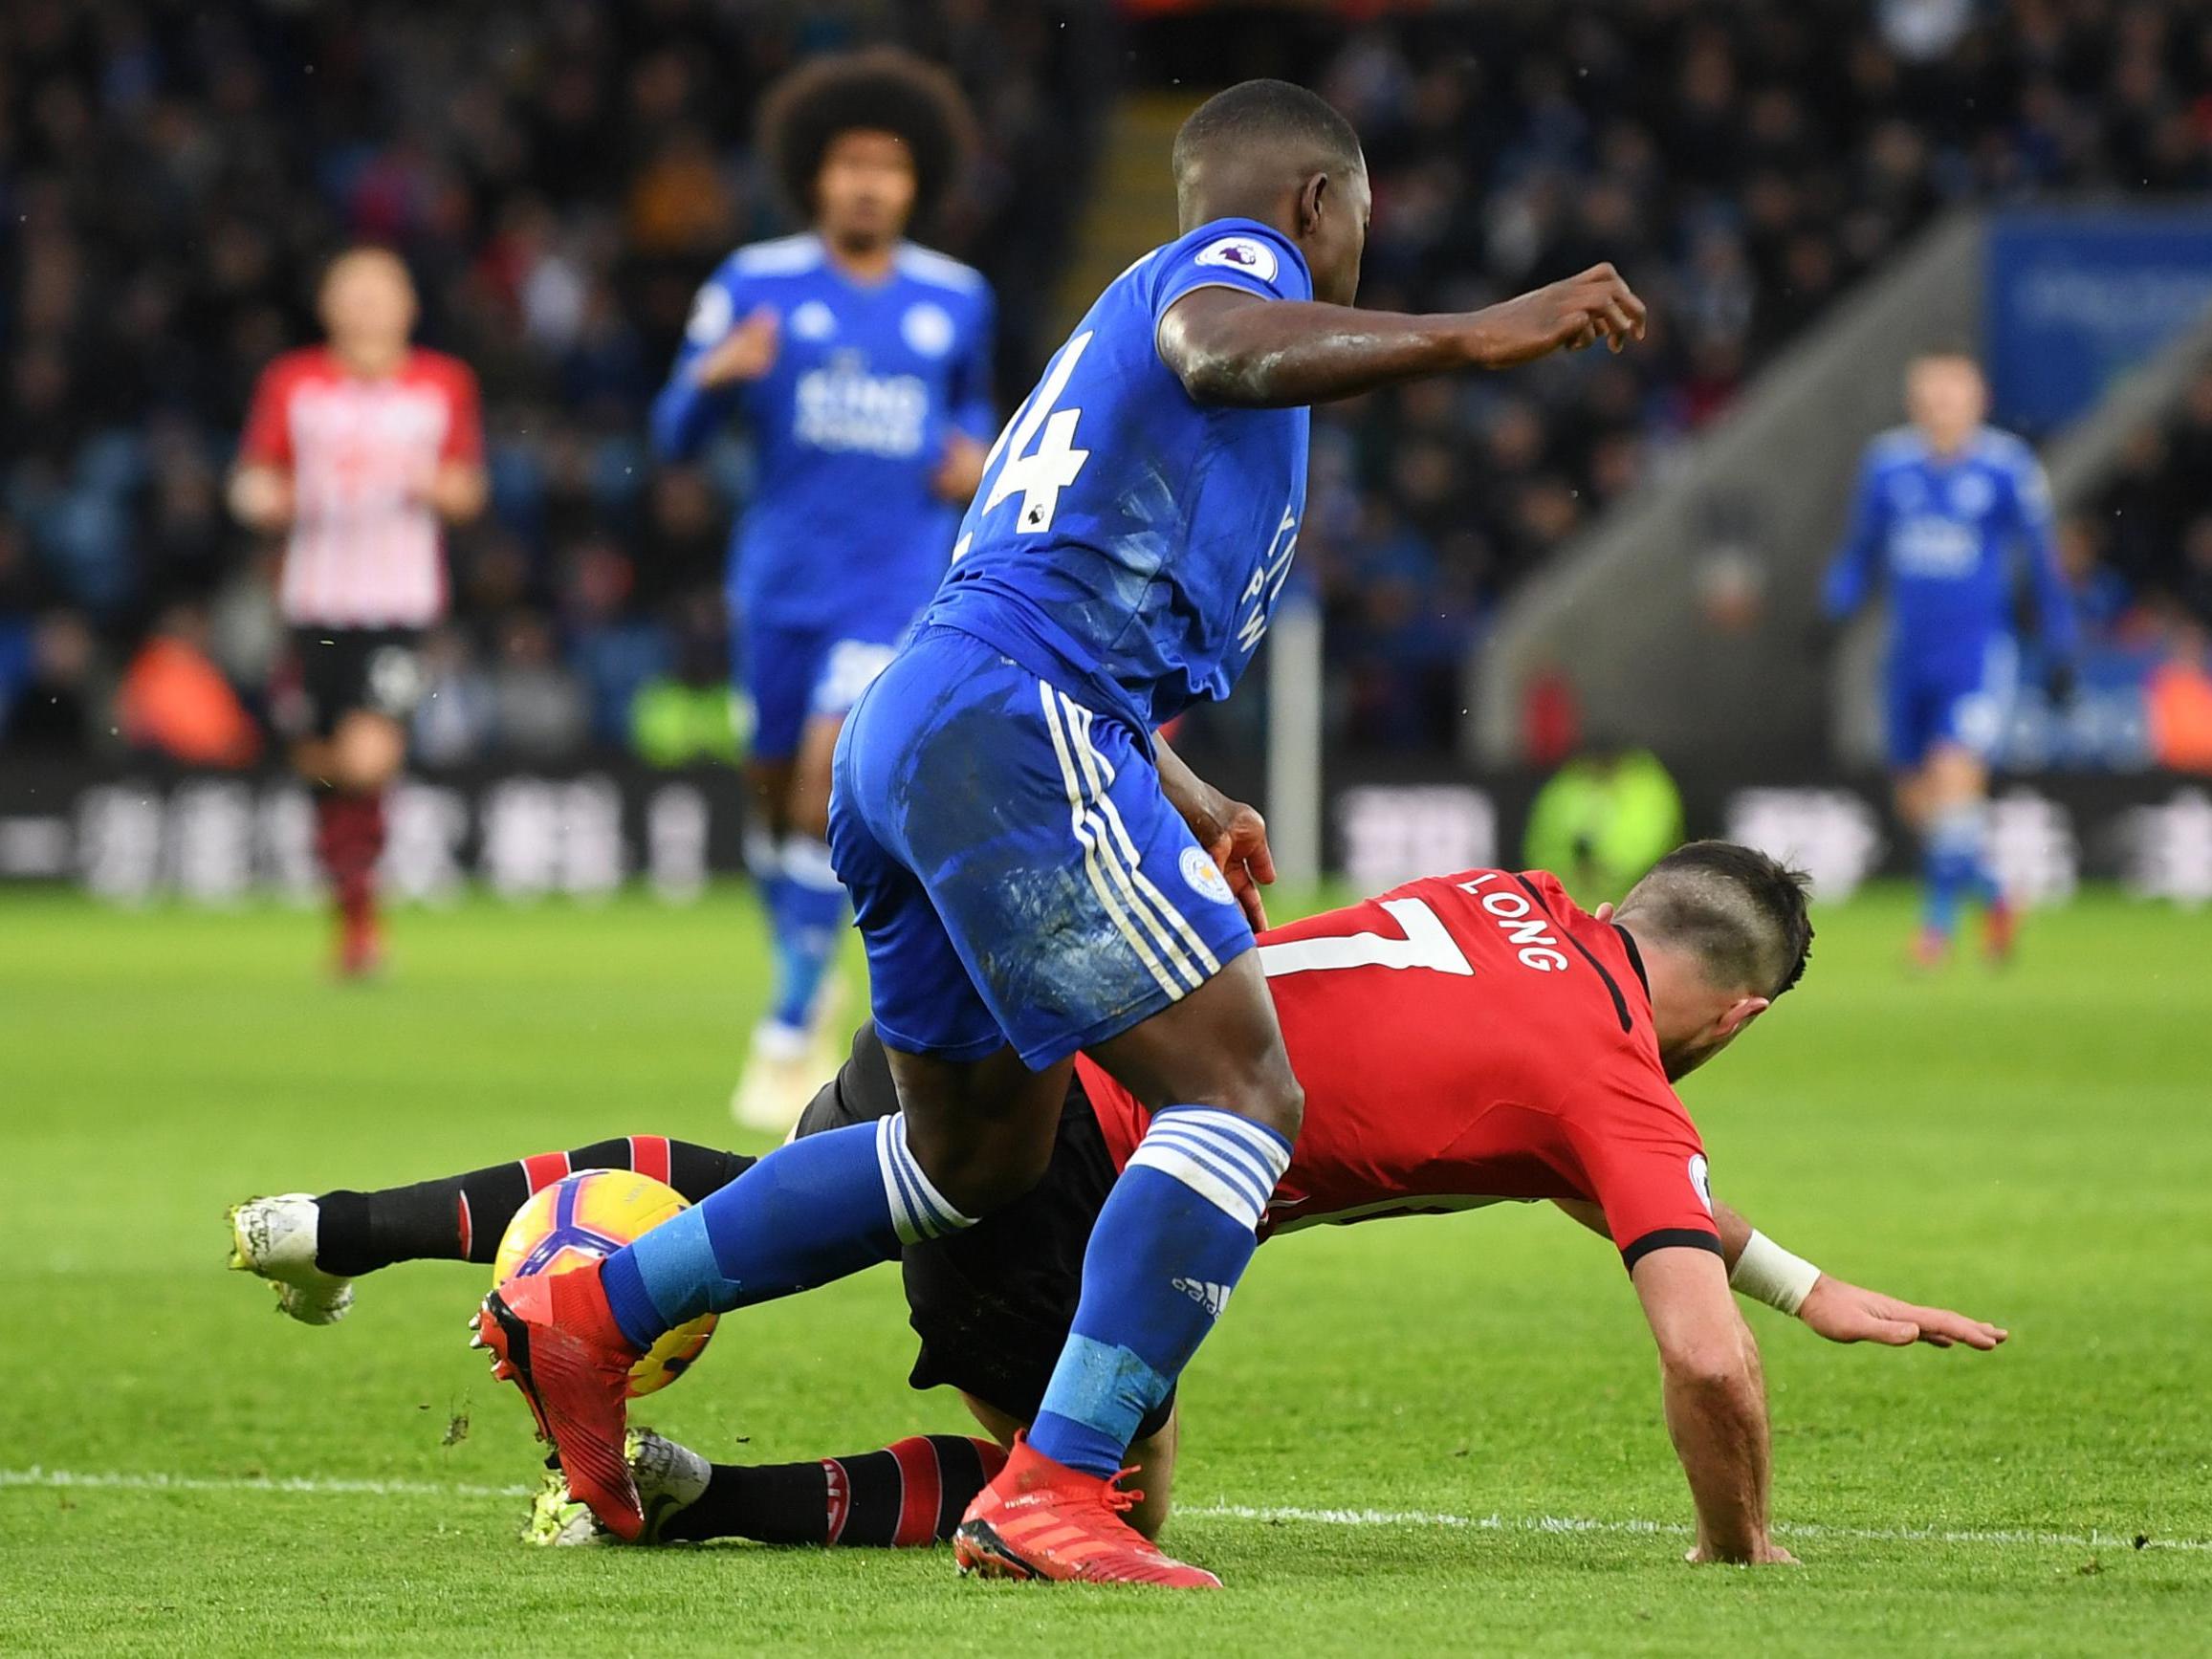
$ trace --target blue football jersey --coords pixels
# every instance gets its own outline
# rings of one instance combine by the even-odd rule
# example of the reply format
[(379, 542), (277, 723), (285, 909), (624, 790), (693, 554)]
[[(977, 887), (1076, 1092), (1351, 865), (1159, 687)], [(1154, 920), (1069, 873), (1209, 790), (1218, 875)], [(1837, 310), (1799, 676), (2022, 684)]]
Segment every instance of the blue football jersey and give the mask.
[(1272, 229), (1247, 220), (1217, 220), (1150, 252), (1108, 285), (1048, 365), (1039, 384), (999, 435), (954, 545), (953, 562), (925, 621), (968, 632), (1070, 692), (1087, 688), (1097, 707), (1118, 711), (1144, 734), (1197, 700), (1224, 698), (1259, 646), (1291, 565), (1305, 487), (1309, 420), (1306, 408), (1253, 409), (1196, 404), (1159, 357), (1154, 337), (1163, 315), (1182, 295), (1203, 286), (1228, 286), (1270, 299), (1310, 299), (1311, 278), (1298, 248)]
[(2017, 559), (2026, 559), (2045, 644), (2061, 659), (2071, 655), (2076, 642), (2073, 606), (2057, 560), (2048, 485), (2031, 447), (2011, 434), (1984, 427), (1956, 456), (1937, 457), (1917, 429), (1900, 428), (1878, 437), (1868, 448), (1857, 485), (1850, 531), (1825, 582), (1824, 601), (1829, 615), (1837, 621), (1856, 610), (1883, 578), (1891, 598), (1894, 661), (1980, 661), (1991, 640), (2012, 633)]
[[(831, 627), (861, 618), (909, 621), (932, 594), (949, 559), (958, 511), (933, 494), (929, 484), (954, 428), (987, 441), (994, 424), (989, 386), (994, 298), (981, 274), (946, 256), (908, 244), (898, 248), (891, 275), (874, 286), (856, 282), (835, 267), (818, 235), (806, 233), (738, 249), (699, 291), (672, 374), (651, 411), (654, 445), (665, 460), (687, 458), (720, 424), (741, 414), (756, 452), (759, 484), (733, 536), (732, 599), (754, 622), (791, 628)], [(703, 391), (694, 381), (694, 364), (736, 325), (764, 306), (779, 319), (776, 364), (758, 380)]]

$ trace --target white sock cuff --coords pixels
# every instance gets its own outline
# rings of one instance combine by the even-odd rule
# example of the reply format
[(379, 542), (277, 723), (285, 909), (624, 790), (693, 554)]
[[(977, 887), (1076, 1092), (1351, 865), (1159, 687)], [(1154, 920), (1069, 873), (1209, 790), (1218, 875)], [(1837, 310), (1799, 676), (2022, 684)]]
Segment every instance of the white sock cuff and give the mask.
[(1288, 1167), (1291, 1148), (1278, 1134), (1252, 1121), (1214, 1107), (1174, 1107), (1156, 1115), (1127, 1168), (1148, 1168), (1184, 1184), (1244, 1226), (1257, 1230), (1275, 1187)]
[(786, 835), (781, 844), (780, 863), (783, 876), (799, 885), (819, 891), (839, 892), (843, 889), (833, 864), (830, 848), (827, 843), (800, 834)]
[(878, 1120), (876, 1150), (895, 1233), (904, 1246), (958, 1232), (974, 1224), (936, 1190), (909, 1149), (903, 1112)]
[(756, 883), (766, 881), (782, 872), (782, 853), (777, 838), (764, 826), (748, 825), (742, 833), (742, 857), (745, 868)]
[(1932, 817), (1926, 832), (1926, 840), (1932, 846), (1952, 850), (1974, 852), (1982, 850), (1987, 840), (1990, 814), (1983, 803), (1968, 803), (1946, 808)]

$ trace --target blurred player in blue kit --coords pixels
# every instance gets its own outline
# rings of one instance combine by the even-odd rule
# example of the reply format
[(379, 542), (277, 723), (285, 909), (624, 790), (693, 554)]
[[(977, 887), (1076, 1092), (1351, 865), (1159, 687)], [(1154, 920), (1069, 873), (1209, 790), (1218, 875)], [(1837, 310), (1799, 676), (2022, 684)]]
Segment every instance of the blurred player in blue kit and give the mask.
[[(1089, 1234), (1073, 1324), (1030, 1429), (956, 1530), (961, 1568), (998, 1576), (1216, 1587), (1213, 1575), (1169, 1558), (1126, 1520), (1136, 1495), (1116, 1484), (1131, 1441), (1232, 1299), (1304, 1110), (1253, 941), (1272, 863), (1260, 817), (1200, 780), (1153, 732), (1192, 703), (1225, 697), (1259, 644), (1288, 572), (1303, 508), (1309, 405), (1442, 372), (1503, 368), (1602, 340), (1616, 349), (1644, 332), (1644, 306), (1608, 265), (1475, 313), (1417, 317), (1352, 309), (1371, 197), (1357, 135), (1324, 100), (1286, 82), (1258, 80), (1217, 94), (1184, 123), (1172, 156), (1182, 232), (1108, 283), (993, 447), (944, 582), (913, 638), (855, 707), (837, 746), (830, 842), (867, 946), (874, 1016), (902, 1108), (895, 1115), (794, 1141), (595, 1269), (507, 1282), (487, 1299), (476, 1328), (556, 1443), (570, 1490), (622, 1538), (645, 1523), (623, 1451), (629, 1358), (677, 1322), (824, 1283), (969, 1226), (1033, 1189), (1048, 1165), (1074, 1057), (1082, 1050), (1150, 1115)], [(1720, 1258), (1699, 1249), (1655, 1250), (1640, 1270), (1678, 1280), (1687, 1318), (1736, 1330)], [(1422, 942), (1369, 933), (1362, 946), (1395, 961)]]
[(2020, 567), (2025, 562), (2052, 690), (2062, 701), (2070, 688), (2076, 646), (2074, 607), (2056, 554), (2048, 484), (2028, 444), (1983, 424), (1988, 399), (1980, 366), (1962, 352), (1939, 351), (1921, 355), (1909, 366), (1906, 390), (1910, 425), (1876, 437), (1862, 463), (1849, 533), (1828, 575), (1822, 602), (1829, 622), (1846, 621), (1885, 580), (1892, 613), (1886, 674), (1885, 723), (1899, 816), (1922, 838), (1924, 911), (1915, 955), (1922, 967), (1938, 967), (1950, 954), (1962, 899), (1978, 900), (1984, 907), (1988, 953), (1997, 961), (2011, 954), (2018, 918), (1990, 863), (1988, 774), (2004, 733), (2021, 673), (2015, 612)]
[(826, 847), (831, 756), (845, 711), (891, 657), (946, 570), (959, 511), (973, 494), (994, 422), (991, 401), (992, 293), (976, 271), (903, 239), (909, 223), (928, 220), (963, 162), (970, 121), (955, 86), (940, 71), (899, 52), (879, 50), (819, 60), (792, 74), (769, 95), (760, 120), (765, 150), (807, 231), (736, 250), (700, 290), (673, 370), (652, 411), (652, 440), (664, 460), (685, 459), (736, 416), (753, 441), (758, 483), (733, 537), (730, 588), (739, 682), (754, 709), (749, 772), (756, 800), (747, 856), (762, 892), (776, 944), (772, 1009), (757, 1028), (733, 1108), (741, 1123), (783, 1131), (839, 1059), (824, 1049), (821, 987), (844, 920), (844, 898)]

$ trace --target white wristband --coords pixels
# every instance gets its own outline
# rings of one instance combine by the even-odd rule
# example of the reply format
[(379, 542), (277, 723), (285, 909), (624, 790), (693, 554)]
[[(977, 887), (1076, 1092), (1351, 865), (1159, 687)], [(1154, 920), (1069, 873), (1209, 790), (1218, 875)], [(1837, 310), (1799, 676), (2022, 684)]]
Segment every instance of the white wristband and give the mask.
[(1728, 1277), (1734, 1290), (1794, 1317), (1820, 1276), (1821, 1269), (1790, 1253), (1755, 1229)]

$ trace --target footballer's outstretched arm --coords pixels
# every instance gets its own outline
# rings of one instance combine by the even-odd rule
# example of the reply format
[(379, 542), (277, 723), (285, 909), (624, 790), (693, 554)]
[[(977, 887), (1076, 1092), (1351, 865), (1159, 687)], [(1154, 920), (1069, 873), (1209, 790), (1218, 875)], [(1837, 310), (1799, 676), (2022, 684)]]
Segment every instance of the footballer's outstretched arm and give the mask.
[(1347, 398), (1414, 378), (1464, 369), (1503, 369), (1605, 339), (1614, 351), (1646, 332), (1646, 307), (1610, 264), (1601, 264), (1571, 277), (1474, 313), (1423, 316), (1369, 311), (1320, 302), (1270, 300), (1244, 290), (1216, 285), (1194, 289), (1170, 307), (1159, 325), (1156, 345), (1163, 360), (1197, 402), (1250, 407), (1298, 406)]
[(1733, 1282), (1744, 1293), (1765, 1300), (1757, 1288), (1761, 1255), (1772, 1255), (1813, 1277), (1794, 1309), (1774, 1301), (1826, 1338), (1836, 1342), (1875, 1342), (1895, 1347), (1920, 1342), (1944, 1349), (1960, 1343), (1986, 1352), (2007, 1340), (2006, 1329), (1945, 1308), (1921, 1305), (1844, 1281), (1782, 1251), (1732, 1208), (1716, 1200), (1713, 1209)]
[(1697, 1541), (1689, 1561), (1746, 1563), (1790, 1562), (1795, 1559), (1772, 1541), (1769, 1532), (1769, 1437), (1763, 1385), (1754, 1340), (1735, 1308), (1723, 1262), (1709, 1250), (1675, 1246), (1654, 1249), (1635, 1261), (1631, 1274), (1659, 1351), (1668, 1429), (1693, 1494), (1697, 1519)]
[[(1779, 1251), (1732, 1208), (1715, 1199), (1713, 1210), (1732, 1284), (1740, 1292), (1789, 1312), (1826, 1339), (1841, 1343), (1870, 1341), (1898, 1347), (1920, 1342), (1945, 1348), (1960, 1343), (1984, 1352), (2007, 1340), (2006, 1329), (1946, 1308), (1917, 1304), (1844, 1281), (1821, 1270), (1794, 1308), (1760, 1295), (1740, 1270), (1755, 1236)], [(1601, 1237), (1610, 1237), (1602, 1208), (1587, 1201), (1558, 1199), (1557, 1207)]]

